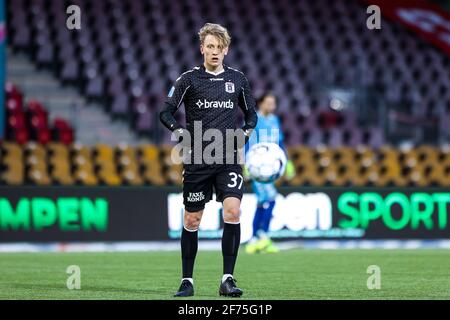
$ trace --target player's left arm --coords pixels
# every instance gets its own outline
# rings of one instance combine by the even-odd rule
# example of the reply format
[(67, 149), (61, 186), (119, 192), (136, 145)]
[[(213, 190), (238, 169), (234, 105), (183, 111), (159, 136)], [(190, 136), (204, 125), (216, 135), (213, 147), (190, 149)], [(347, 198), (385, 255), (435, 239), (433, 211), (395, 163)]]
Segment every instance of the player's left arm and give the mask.
[[(256, 102), (251, 92), (250, 85), (246, 77), (243, 76), (242, 84), (240, 90), (238, 103), (240, 107), (244, 114), (244, 124), (242, 128), (244, 133), (245, 137), (244, 147), (246, 148), (245, 152), (249, 151), (248, 150), (248, 143), (253, 132), (257, 125), (258, 121), (258, 117), (256, 111)], [(248, 171), (245, 164), (243, 168), (243, 173), (246, 180), (248, 181), (249, 177)]]
[(245, 135), (245, 143), (247, 143), (251, 135), (257, 124), (258, 120), (257, 114), (255, 108), (256, 102), (251, 92), (249, 83), (245, 75), (243, 78), (242, 85), (240, 89), (239, 100), (239, 105), (242, 110), (244, 114), (244, 125), (242, 129)]

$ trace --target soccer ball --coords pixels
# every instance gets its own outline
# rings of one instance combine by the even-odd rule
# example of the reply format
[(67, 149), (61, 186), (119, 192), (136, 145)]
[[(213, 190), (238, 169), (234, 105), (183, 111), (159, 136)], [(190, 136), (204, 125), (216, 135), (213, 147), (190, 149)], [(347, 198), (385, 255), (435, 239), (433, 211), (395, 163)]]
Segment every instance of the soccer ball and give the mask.
[(246, 156), (246, 164), (250, 178), (258, 182), (267, 183), (275, 181), (283, 175), (286, 167), (287, 158), (283, 150), (275, 143), (257, 143), (251, 147)]

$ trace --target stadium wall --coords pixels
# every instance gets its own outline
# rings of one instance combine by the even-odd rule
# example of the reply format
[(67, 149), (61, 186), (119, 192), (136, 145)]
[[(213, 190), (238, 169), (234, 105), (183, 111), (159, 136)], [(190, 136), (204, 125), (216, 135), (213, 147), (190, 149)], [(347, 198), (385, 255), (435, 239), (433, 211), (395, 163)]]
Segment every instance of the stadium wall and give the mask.
[[(162, 241), (180, 238), (183, 213), (181, 188), (175, 187), (28, 187), (0, 187), (0, 243), (21, 242), (92, 242), (137, 241)], [(438, 188), (356, 188), (286, 188), (280, 188), (271, 226), (271, 237), (278, 239), (450, 239), (450, 229), (448, 223), (448, 214), (450, 206), (450, 193)], [(211, 200), (206, 206), (199, 234), (200, 239), (219, 239), (222, 233), (221, 204)], [(241, 241), (246, 242), (251, 236), (251, 225), (257, 201), (253, 193), (246, 193), (243, 198), (241, 219), (242, 233)]]

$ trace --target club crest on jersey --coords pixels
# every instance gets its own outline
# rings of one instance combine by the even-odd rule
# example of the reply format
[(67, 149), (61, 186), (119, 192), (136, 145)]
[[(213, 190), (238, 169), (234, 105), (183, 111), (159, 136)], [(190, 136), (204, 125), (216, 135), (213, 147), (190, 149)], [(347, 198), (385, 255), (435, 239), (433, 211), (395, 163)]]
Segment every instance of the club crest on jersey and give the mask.
[(229, 93), (234, 93), (235, 91), (234, 83), (230, 82), (226, 82), (225, 85), (225, 91)]

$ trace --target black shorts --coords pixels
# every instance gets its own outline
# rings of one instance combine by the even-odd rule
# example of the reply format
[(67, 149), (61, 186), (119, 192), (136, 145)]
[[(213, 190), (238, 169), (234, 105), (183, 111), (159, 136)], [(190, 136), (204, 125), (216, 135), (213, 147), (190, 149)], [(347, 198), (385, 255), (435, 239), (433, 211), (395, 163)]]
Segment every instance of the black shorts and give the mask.
[(183, 196), (185, 209), (190, 212), (200, 211), (204, 209), (206, 203), (212, 199), (213, 187), (216, 192), (216, 201), (221, 202), (226, 198), (231, 196), (242, 199), (244, 184), (242, 173), (242, 167), (237, 164), (215, 164), (213, 165), (188, 165), (184, 167), (183, 176)]

